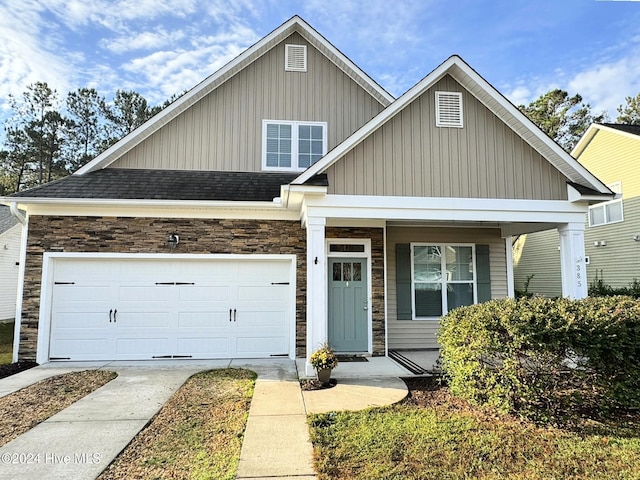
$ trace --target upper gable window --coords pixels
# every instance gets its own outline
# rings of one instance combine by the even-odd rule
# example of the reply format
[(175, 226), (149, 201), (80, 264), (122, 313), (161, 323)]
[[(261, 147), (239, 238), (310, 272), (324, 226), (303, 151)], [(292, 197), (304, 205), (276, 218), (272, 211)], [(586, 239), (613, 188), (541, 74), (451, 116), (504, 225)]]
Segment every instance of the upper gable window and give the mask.
[[(589, 207), (589, 226), (591, 227), (621, 222), (624, 220), (622, 198), (601, 203)], [(621, 182), (617, 182), (607, 186), (614, 192), (621, 195), (622, 191)]]
[(305, 122), (283, 121), (263, 120), (263, 170), (287, 170), (302, 171), (317, 162), (327, 152), (327, 124), (323, 122)]
[(436, 109), (436, 127), (448, 127), (463, 128), (462, 93), (458, 92), (449, 92), (435, 91)]
[(303, 45), (285, 44), (285, 70), (290, 71), (307, 72), (307, 47)]

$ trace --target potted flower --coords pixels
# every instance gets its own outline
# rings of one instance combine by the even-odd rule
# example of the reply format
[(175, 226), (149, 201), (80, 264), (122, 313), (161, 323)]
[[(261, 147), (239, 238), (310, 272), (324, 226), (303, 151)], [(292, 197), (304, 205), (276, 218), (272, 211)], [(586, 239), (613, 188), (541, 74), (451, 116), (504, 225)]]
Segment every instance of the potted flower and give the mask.
[(312, 353), (309, 360), (310, 364), (316, 369), (318, 380), (323, 383), (329, 383), (332, 369), (338, 366), (338, 360), (337, 356), (331, 347), (325, 341), (317, 350)]

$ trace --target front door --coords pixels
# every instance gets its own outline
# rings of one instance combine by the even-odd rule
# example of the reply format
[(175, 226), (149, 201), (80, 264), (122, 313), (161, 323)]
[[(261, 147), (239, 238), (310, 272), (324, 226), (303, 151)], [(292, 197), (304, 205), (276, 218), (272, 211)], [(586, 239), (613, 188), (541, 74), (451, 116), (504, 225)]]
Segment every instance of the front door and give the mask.
[(368, 289), (367, 280), (367, 260), (363, 258), (337, 258), (329, 258), (328, 319), (328, 332), (329, 344), (335, 351), (345, 353), (366, 353), (368, 348), (368, 310), (369, 306), (367, 300)]

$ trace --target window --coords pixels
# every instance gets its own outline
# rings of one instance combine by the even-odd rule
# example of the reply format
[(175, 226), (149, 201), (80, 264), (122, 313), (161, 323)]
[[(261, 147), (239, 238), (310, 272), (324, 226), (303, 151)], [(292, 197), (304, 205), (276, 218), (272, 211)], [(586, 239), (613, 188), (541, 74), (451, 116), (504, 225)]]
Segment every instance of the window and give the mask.
[(463, 128), (462, 94), (458, 92), (447, 92), (435, 91), (436, 107), (436, 127), (450, 127)]
[(456, 307), (477, 303), (475, 256), (475, 245), (451, 245), (411, 244), (411, 261), (412, 309), (414, 319), (438, 318)]
[(319, 160), (326, 152), (327, 145), (326, 136), (327, 124), (322, 122), (297, 122), (264, 120), (263, 125), (263, 170), (291, 170), (300, 171), (309, 167)]
[[(603, 225), (620, 222), (624, 221), (622, 198), (601, 203), (589, 207), (589, 226), (591, 227)], [(616, 182), (607, 186), (615, 193), (622, 195), (622, 191), (621, 182)]]

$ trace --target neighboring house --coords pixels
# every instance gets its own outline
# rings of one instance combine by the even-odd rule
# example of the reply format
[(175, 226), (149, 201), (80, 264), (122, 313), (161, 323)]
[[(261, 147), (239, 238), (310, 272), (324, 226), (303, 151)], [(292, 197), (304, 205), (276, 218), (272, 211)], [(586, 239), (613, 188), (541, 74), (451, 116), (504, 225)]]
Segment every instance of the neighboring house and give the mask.
[(586, 286), (579, 281), (584, 256), (583, 219), (590, 201), (610, 199), (611, 191), (550, 139), (459, 57), (452, 56), (396, 100), (304, 21), (295, 16), (70, 177), (0, 200), (26, 210), (28, 219), (22, 310), (19, 318), (20, 358), (45, 361), (174, 358), (308, 357), (325, 339), (339, 352), (386, 356), (388, 349), (437, 348), (438, 318), (453, 307), (513, 295), (511, 236), (554, 226), (564, 239), (562, 255), (567, 296), (586, 296)]
[[(614, 199), (590, 206), (585, 222), (585, 250), (588, 261), (586, 268), (588, 284), (600, 280), (613, 287), (627, 287), (636, 279), (640, 280), (640, 170), (637, 165), (640, 160), (640, 126), (619, 124), (592, 124), (571, 153), (582, 165), (605, 183), (617, 195)], [(518, 239), (514, 248), (514, 264), (516, 288), (523, 289), (527, 278), (532, 275), (529, 285), (529, 292), (559, 297), (562, 293), (561, 274), (559, 266), (559, 239), (556, 231), (545, 231), (523, 236)]]
[(0, 206), (0, 322), (11, 320), (15, 317), (19, 268), (21, 227), (16, 218), (12, 216), (8, 207)]

